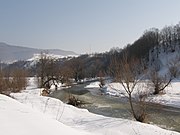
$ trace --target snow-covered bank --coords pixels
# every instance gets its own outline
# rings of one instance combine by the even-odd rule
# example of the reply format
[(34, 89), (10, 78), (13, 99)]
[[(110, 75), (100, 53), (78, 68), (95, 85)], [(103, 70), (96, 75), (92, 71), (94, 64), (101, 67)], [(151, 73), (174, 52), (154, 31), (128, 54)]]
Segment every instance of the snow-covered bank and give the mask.
[(180, 133), (175, 132), (166, 130), (152, 125), (141, 123), (134, 121), (124, 119), (116, 118), (105, 117), (100, 115), (93, 114), (84, 109), (79, 109), (69, 105), (65, 104), (59, 100), (52, 98), (39, 96), (39, 93), (40, 89), (32, 89), (32, 87), (29, 87), (29, 88), (21, 93), (11, 94), (14, 98), (23, 103), (29, 105), (27, 106), (31, 107), (37, 111), (37, 110), (44, 114), (49, 118), (51, 118), (59, 121), (68, 126), (75, 128), (79, 130), (83, 130), (92, 134), (111, 135), (111, 134), (116, 135), (145, 135), (143, 134), (149, 135), (153, 134), (154, 135), (161, 135), (159, 134), (168, 135), (180, 135)]
[(86, 86), (85, 88), (99, 88), (100, 86), (100, 82), (98, 81), (94, 82), (93, 82)]
[(160, 95), (151, 96), (150, 98), (151, 100), (149, 101), (161, 104), (175, 107), (180, 108), (180, 80), (175, 80), (173, 81), (172, 81), (171, 85), (170, 85), (165, 89), (164, 94)]
[(57, 121), (47, 117), (42, 113), (31, 108), (26, 105), (22, 104), (11, 98), (0, 94), (0, 122), (0, 134), (3, 135), (40, 135), (38, 134), (47, 135), (70, 135), (74, 134), (83, 135), (90, 135), (90, 133), (83, 132), (79, 130), (76, 130)]
[[(173, 106), (171, 107), (176, 107), (180, 108), (180, 80), (176, 80), (178, 79), (174, 80), (173, 80), (169, 86), (165, 88), (163, 94), (156, 95), (152, 95), (153, 91), (152, 93), (153, 89), (147, 87), (151, 87), (146, 84), (147, 83), (141, 82), (143, 83), (137, 84), (140, 86), (137, 86), (134, 90), (132, 94), (134, 97), (138, 95), (139, 93), (144, 92), (149, 95), (148, 96), (147, 101), (149, 102), (158, 103), (164, 105)], [(127, 94), (126, 92), (120, 83), (108, 83), (110, 84), (106, 84), (104, 88), (102, 90), (104, 93), (112, 96), (123, 97), (127, 96)], [(86, 86), (86, 88), (97, 88), (98, 81), (94, 83), (89, 84), (91, 85)]]

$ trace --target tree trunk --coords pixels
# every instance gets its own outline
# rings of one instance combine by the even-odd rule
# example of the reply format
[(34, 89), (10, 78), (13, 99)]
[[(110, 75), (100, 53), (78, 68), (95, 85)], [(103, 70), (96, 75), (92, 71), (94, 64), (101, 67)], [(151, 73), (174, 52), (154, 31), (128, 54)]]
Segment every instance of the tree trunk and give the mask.
[(133, 107), (131, 94), (129, 94), (129, 101), (132, 113), (133, 117), (137, 120), (135, 112)]

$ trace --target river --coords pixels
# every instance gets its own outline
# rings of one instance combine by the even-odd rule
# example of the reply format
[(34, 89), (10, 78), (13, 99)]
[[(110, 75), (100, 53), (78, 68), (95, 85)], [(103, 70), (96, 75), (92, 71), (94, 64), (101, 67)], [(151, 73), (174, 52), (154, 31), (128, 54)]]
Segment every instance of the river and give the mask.
[[(50, 96), (61, 100), (66, 103), (67, 103), (69, 95), (70, 94), (74, 95), (77, 98), (87, 103), (83, 105), (82, 108), (87, 108), (90, 112), (110, 117), (122, 118), (129, 119), (133, 119), (131, 113), (130, 114), (130, 109), (128, 101), (126, 98), (123, 98), (115, 97), (107, 95), (103, 95), (99, 89), (97, 88), (83, 88), (89, 83), (84, 83), (86, 84), (80, 84), (72, 86), (71, 88), (54, 91)], [(148, 103), (146, 106), (147, 106), (147, 123), (153, 124), (163, 128), (180, 132), (180, 108), (176, 108), (157, 104)]]

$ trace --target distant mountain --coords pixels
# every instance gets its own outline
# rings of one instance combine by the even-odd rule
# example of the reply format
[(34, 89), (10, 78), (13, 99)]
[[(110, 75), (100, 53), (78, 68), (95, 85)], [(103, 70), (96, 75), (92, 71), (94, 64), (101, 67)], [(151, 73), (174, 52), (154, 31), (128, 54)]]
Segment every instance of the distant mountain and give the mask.
[(64, 57), (62, 56), (67, 56), (78, 55), (74, 52), (70, 51), (66, 51), (58, 49), (39, 49), (24, 47), (11, 45), (5, 44), (7, 43), (0, 42), (0, 61), (5, 62), (12, 62), (18, 60), (26, 60), (31, 58), (35, 55), (33, 54), (40, 54), (42, 52), (46, 51), (50, 54), (58, 55)]

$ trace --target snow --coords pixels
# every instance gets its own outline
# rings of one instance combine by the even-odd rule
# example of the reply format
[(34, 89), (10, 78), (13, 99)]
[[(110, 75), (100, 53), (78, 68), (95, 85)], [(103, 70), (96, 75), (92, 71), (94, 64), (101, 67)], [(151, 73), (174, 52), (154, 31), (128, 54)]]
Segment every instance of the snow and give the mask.
[(76, 134), (81, 135), (90, 135), (90, 133), (88, 133), (78, 130), (76, 130), (57, 121), (47, 117), (42, 113), (33, 109), (32, 108), (22, 104), (11, 98), (0, 94), (0, 122), (1, 120), (0, 125), (1, 128), (0, 133), (2, 135), (37, 135), (41, 134), (44, 135), (48, 135), (52, 134), (53, 135), (57, 135), (61, 134), (68, 135)]
[[(3, 130), (0, 130), (0, 134), (12, 135), (13, 134), (20, 134), (26, 135), (43, 133), (44, 135), (49, 134), (53, 134), (53, 135), (65, 133), (63, 134), (76, 134), (80, 135), (83, 134), (85, 135), (89, 133), (93, 135), (93, 134), (98, 135), (98, 134), (103, 135), (138, 135), (136, 134), (142, 135), (146, 134), (147, 135), (161, 135), (159, 134), (168, 135), (180, 135), (180, 133), (175, 132), (166, 130), (153, 125), (141, 123), (135, 121), (118, 118), (107, 117), (95, 114), (89, 112), (85, 109), (81, 109), (65, 104), (59, 100), (50, 97), (46, 97), (40, 96), (40, 89), (36, 88), (34, 84), (33, 79), (30, 79), (30, 86), (25, 90), (20, 93), (13, 93), (11, 94), (17, 101), (1, 95), (0, 98), (0, 114), (1, 112), (0, 118), (1, 122), (0, 127), (3, 127)], [(9, 128), (13, 130), (8, 131)], [(20, 103), (16, 101), (22, 102)], [(22, 103), (26, 105), (22, 105)]]
[[(173, 80), (169, 86), (165, 88), (164, 92), (163, 93), (158, 95), (154, 95), (152, 94), (153, 89), (147, 87), (151, 87), (146, 84), (149, 82), (140, 82), (134, 90), (132, 94), (135, 99), (141, 92), (142, 94), (144, 93), (148, 95), (148, 98), (146, 100), (150, 102), (157, 103), (164, 105), (175, 107), (176, 107), (180, 108), (180, 80), (176, 79), (177, 80)], [(127, 94), (123, 87), (120, 83), (114, 82), (113, 83), (109, 83), (104, 86), (101, 90), (104, 93), (108, 95), (119, 97), (127, 97)], [(98, 83), (98, 82), (94, 83), (89, 84), (91, 85), (86, 86), (86, 88), (95, 88), (97, 87), (96, 83)], [(147, 90), (148, 88), (148, 92)]]
[(176, 107), (180, 108), (180, 80), (176, 80), (172, 82), (170, 86), (169, 86), (165, 89), (164, 94), (151, 96), (150, 99), (151, 97), (151, 102), (154, 102), (159, 103), (165, 105)]
[[(56, 60), (63, 58), (67, 58), (78, 57), (78, 55), (68, 55), (66, 56), (53, 54), (51, 53), (43, 53), (43, 54), (44, 55), (48, 58)], [(33, 54), (33, 57), (26, 60), (29, 62), (31, 62), (30, 65), (30, 66), (34, 66), (36, 63), (37, 65), (37, 63), (41, 58), (41, 56), (42, 54), (37, 53), (38, 54)]]
[(98, 81), (94, 82), (93, 82), (86, 86), (85, 88), (99, 88), (99, 86), (100, 82)]
[[(166, 88), (163, 94), (159, 95), (153, 95), (150, 97), (148, 98), (152, 101), (151, 102), (159, 103), (165, 105), (176, 107), (180, 108), (180, 76), (178, 77), (174, 78), (170, 85)], [(174, 66), (180, 71), (179, 66), (180, 68), (180, 50), (179, 45), (174, 45), (176, 49), (175, 50), (174, 52), (170, 51), (171, 50), (171, 48), (167, 48), (166, 52), (165, 53), (161, 47), (161, 49), (159, 53), (159, 57), (154, 59), (156, 60), (154, 61), (159, 61), (160, 64), (159, 75), (163, 76), (168, 75), (168, 73), (169, 67), (173, 65)], [(150, 59), (157, 55), (153, 54), (150, 54)]]
[[(65, 57), (66, 56), (52, 54), (44, 54), (46, 53), (42, 54), (45, 55), (49, 58), (57, 59)], [(41, 54), (34, 54), (32, 58), (31, 58), (26, 61), (39, 61), (40, 57), (41, 59)]]
[[(157, 50), (155, 47), (154, 50), (151, 52), (150, 50), (149, 59), (149, 68), (156, 67), (160, 68), (159, 69), (159, 75), (163, 76), (166, 75), (167, 75), (169, 67), (173, 65), (177, 67), (177, 68), (180, 67), (180, 49), (179, 45), (171, 45), (174, 46), (175, 46), (175, 51), (173, 51), (173, 53), (170, 45), (167, 49), (166, 47), (166, 51), (164, 51), (163, 47), (160, 48), (158, 54), (158, 58), (157, 55)], [(180, 73), (180, 70), (179, 71)]]

